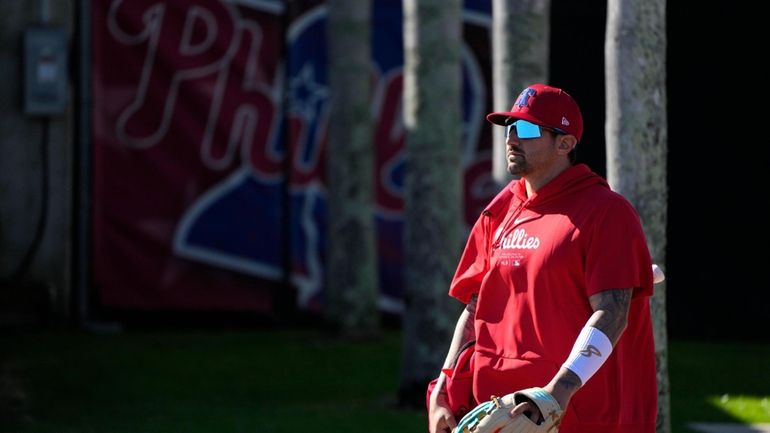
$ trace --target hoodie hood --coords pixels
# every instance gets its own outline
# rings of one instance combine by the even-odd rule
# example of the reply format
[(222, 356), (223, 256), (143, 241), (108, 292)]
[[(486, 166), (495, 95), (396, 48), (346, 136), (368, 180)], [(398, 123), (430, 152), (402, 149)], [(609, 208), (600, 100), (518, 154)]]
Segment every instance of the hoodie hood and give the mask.
[(606, 180), (595, 173), (586, 164), (578, 164), (568, 168), (538, 191), (531, 197), (527, 197), (525, 179), (514, 179), (491, 201), (483, 212), (490, 215), (498, 215), (506, 211), (512, 200), (521, 204), (526, 202), (528, 208), (537, 208), (563, 196), (572, 195), (587, 188), (595, 186), (610, 189)]
[(511, 191), (516, 198), (523, 202), (528, 201), (528, 207), (535, 208), (546, 204), (553, 200), (566, 196), (574, 195), (578, 192), (587, 188), (597, 186), (609, 189), (609, 185), (605, 179), (595, 173), (585, 164), (577, 164), (565, 170), (530, 197), (527, 197), (525, 179), (519, 179), (509, 184)]

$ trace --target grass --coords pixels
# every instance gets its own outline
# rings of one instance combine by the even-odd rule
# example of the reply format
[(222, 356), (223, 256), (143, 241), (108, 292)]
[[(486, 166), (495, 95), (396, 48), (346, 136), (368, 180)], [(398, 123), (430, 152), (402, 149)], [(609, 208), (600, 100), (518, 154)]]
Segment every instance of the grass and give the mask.
[(690, 432), (685, 426), (687, 422), (770, 423), (770, 344), (751, 343), (673, 342), (670, 346), (669, 360), (672, 401), (672, 421), (675, 432)]
[(243, 432), (286, 433), (306, 430), (357, 433), (362, 432), (409, 431), (422, 424), (421, 413), (394, 410), (393, 404), (398, 373), (398, 337), (393, 333), (376, 342), (353, 344), (332, 340), (311, 331), (209, 333), (203, 332), (127, 333), (116, 335), (62, 334), (31, 334), (3, 338), (10, 359), (8, 368), (16, 370), (25, 393), (26, 420), (0, 430), (24, 433), (41, 432), (77, 433)]
[(746, 396), (740, 395), (731, 397), (728, 393), (721, 396), (712, 396), (708, 398), (708, 402), (713, 406), (721, 409), (735, 418), (747, 423), (757, 422), (767, 422), (770, 411), (770, 398), (763, 396)]
[[(400, 336), (392, 330), (376, 341), (353, 343), (330, 339), (321, 332), (306, 330), (203, 332), (127, 332), (111, 335), (90, 334), (79, 332), (35, 332), (0, 335), (0, 394), (4, 383), (16, 394), (15, 407), (0, 409), (0, 431), (11, 433), (99, 433), (238, 432), (283, 433), (304, 431), (345, 433), (426, 432), (426, 420), (423, 410), (398, 410), (395, 405), (400, 352)], [(686, 433), (686, 422), (770, 422), (770, 345), (673, 342), (669, 355), (674, 433)]]

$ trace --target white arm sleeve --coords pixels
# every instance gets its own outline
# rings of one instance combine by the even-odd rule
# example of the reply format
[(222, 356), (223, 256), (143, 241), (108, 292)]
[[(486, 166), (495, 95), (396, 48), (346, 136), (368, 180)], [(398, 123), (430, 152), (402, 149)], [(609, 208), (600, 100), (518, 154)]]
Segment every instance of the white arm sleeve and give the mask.
[(585, 326), (581, 331), (577, 338), (569, 356), (562, 366), (570, 370), (576, 374), (584, 385), (604, 363), (611, 353), (613, 348), (610, 340), (603, 332), (596, 328), (589, 326)]

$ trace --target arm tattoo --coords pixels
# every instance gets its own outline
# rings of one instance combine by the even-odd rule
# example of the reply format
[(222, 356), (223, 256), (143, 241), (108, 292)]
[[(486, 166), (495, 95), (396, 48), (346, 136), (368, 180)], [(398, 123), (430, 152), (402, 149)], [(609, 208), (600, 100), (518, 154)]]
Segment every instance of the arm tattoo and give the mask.
[(474, 339), (475, 337), (475, 317), (477, 301), (478, 295), (473, 295), (471, 299), (465, 308), (468, 314), (468, 320), (466, 320), (465, 325), (463, 331), (463, 336), (462, 340), (464, 344), (465, 343)]
[(613, 289), (600, 292), (589, 297), (589, 301), (594, 313), (588, 321), (587, 325), (592, 326), (602, 331), (610, 340), (614, 347), (624, 330), (627, 324), (628, 313), (632, 296), (633, 289), (628, 288), (626, 289)]
[(567, 392), (571, 395), (576, 391), (582, 386), (582, 381), (577, 374), (566, 368), (562, 367), (557, 375), (555, 379), (555, 386), (561, 388)]
[(464, 310), (461, 314), (456, 325), (445, 362), (442, 368), (450, 368), (454, 366), (461, 351), (470, 342), (475, 339), (475, 315), (476, 309), (477, 297), (475, 294), (466, 306)]

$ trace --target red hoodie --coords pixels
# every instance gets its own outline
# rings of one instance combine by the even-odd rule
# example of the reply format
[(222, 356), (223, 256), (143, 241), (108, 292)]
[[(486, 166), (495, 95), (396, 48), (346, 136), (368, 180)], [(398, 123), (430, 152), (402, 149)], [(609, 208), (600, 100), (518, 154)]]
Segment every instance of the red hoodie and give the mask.
[(523, 180), (513, 181), (491, 202), (474, 225), (449, 291), (450, 295), (466, 303), (478, 292), (475, 326), (477, 342), (473, 361), (474, 379), (473, 388), (476, 401), (486, 401), (493, 395), (501, 396), (524, 388), (547, 385), (567, 358), (577, 336), (593, 312), (587, 297), (604, 290), (622, 288), (634, 288), (627, 327), (606, 363), (571, 399), (560, 428), (560, 433), (654, 433), (657, 410), (657, 394), (654, 346), (648, 299), (652, 292), (651, 260), (639, 218), (635, 210), (625, 198), (610, 190), (605, 180), (582, 164), (567, 169), (528, 199)]

